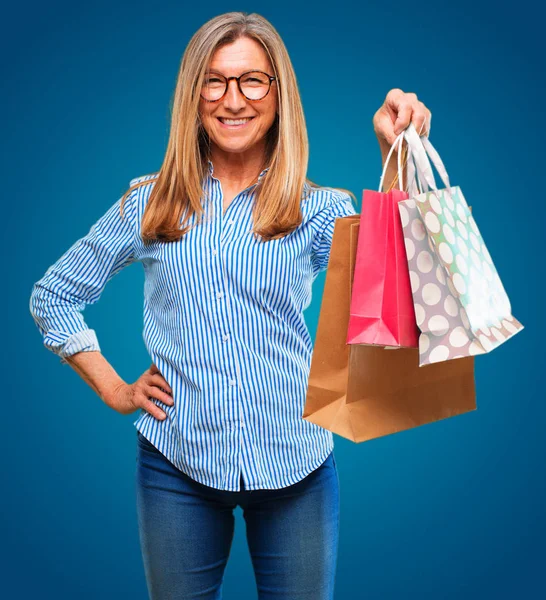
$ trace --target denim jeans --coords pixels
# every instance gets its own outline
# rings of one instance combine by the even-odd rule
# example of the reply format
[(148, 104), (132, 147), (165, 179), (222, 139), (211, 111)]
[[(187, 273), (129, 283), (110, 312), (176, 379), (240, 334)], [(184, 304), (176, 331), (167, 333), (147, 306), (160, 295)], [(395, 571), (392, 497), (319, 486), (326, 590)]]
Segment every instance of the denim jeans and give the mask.
[(333, 451), (321, 465), (299, 482), (281, 489), (228, 491), (218, 490), (195, 481), (175, 467), (143, 436), (137, 431), (136, 495), (139, 534), (148, 592), (151, 600), (217, 600), (222, 598), (222, 583), (234, 533), (234, 508), (241, 506), (246, 525), (246, 535), (256, 582), (259, 600), (333, 600), (339, 533), (339, 480)]

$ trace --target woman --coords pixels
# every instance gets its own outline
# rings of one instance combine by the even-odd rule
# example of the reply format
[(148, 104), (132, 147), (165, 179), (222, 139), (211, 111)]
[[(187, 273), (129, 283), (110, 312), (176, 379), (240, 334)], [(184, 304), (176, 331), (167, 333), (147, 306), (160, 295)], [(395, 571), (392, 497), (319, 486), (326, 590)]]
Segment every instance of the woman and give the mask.
[[(139, 532), (150, 598), (218, 598), (233, 536), (235, 506), (242, 506), (259, 598), (332, 599), (338, 546), (339, 492), (332, 433), (302, 418), (313, 345), (302, 314), (311, 299), (311, 284), (319, 272), (327, 268), (335, 218), (355, 214), (350, 192), (314, 186), (306, 179), (308, 140), (296, 78), (284, 44), (271, 24), (259, 15), (234, 12), (218, 16), (202, 26), (191, 39), (183, 57), (174, 98), (171, 133), (164, 162), (158, 173), (135, 178), (124, 196), (50, 268), (33, 289), (30, 308), (47, 346), (78, 372), (110, 407), (124, 415), (143, 409), (134, 423), (137, 429), (137, 497)], [(139, 260), (145, 268), (144, 339), (153, 363), (132, 385), (124, 382), (101, 354), (95, 332), (87, 327), (81, 315), (84, 306), (97, 301), (108, 281), (122, 268)], [(431, 112), (414, 95), (392, 89), (373, 121), (384, 160), (396, 135), (412, 122), (425, 135)], [(395, 162), (386, 176), (394, 177)]]

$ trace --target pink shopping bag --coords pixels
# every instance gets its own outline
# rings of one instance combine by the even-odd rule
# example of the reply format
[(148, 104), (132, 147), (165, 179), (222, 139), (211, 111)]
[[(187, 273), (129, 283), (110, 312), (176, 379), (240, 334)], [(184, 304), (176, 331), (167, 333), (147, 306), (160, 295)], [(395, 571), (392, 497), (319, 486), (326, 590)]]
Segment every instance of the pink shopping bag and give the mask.
[[(416, 321), (401, 221), (397, 202), (408, 199), (408, 194), (404, 191), (393, 189), (387, 192), (364, 189), (351, 298), (347, 343), (417, 348), (419, 332)], [(393, 145), (385, 162), (379, 188), (381, 190), (387, 164), (395, 146)], [(400, 158), (402, 146), (400, 137), (400, 147), (398, 151), (400, 182), (402, 182), (400, 170)]]

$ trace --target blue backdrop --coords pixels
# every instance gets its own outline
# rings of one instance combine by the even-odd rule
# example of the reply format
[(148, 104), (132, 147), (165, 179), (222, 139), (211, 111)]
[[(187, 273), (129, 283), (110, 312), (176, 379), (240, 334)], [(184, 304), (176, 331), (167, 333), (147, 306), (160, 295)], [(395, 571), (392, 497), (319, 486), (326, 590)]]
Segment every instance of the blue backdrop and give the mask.
[[(137, 531), (134, 480), (136, 439), (132, 415), (123, 417), (107, 407), (71, 368), (44, 349), (28, 308), (32, 283), (124, 193), (130, 179), (159, 169), (168, 137), (170, 102), (181, 57), (192, 34), (206, 20), (233, 9), (259, 13), (271, 21), (285, 41), (297, 73), (310, 137), (309, 177), (319, 184), (349, 188), (361, 202), (363, 188), (377, 189), (382, 163), (371, 117), (392, 87), (415, 92), (433, 112), (431, 140), (445, 161), (452, 183), (462, 186), (524, 331), (489, 355), (476, 358), (478, 411), (361, 444), (336, 436), (335, 449), (341, 485), (341, 525), (336, 598), (399, 599), (536, 598), (543, 584), (546, 485), (542, 338), (544, 334), (543, 264), (539, 249), (544, 236), (544, 84), (543, 19), (529, 0), (520, 0), (516, 6), (481, 0), (460, 0), (451, 6), (432, 1), (305, 4), (301, 2), (101, 2), (82, 4), (74, 2), (18, 3), (5, 10), (3, 35), (4, 249), (6, 320), (3, 327), (6, 394), (4, 398), (1, 512), (4, 557), (1, 595), (7, 598), (108, 599), (147, 597)], [(133, 382), (151, 364), (142, 339), (143, 270), (137, 264), (112, 279), (98, 304), (86, 308), (85, 319), (97, 332), (105, 355), (125, 381)], [(243, 600), (257, 598), (241, 509), (237, 508), (235, 538), (225, 576), (224, 598)], [(321, 273), (306, 318), (314, 337), (324, 281)]]

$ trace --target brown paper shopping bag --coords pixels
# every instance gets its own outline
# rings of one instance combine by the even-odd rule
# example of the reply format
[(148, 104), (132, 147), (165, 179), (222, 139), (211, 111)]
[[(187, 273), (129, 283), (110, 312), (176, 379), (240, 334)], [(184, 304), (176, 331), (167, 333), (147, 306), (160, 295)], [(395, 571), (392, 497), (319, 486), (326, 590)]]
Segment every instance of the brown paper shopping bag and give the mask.
[(352, 281), (356, 256), (360, 214), (336, 219), (319, 320), (312, 358), (303, 418), (357, 443), (408, 429), (471, 411), (476, 409), (474, 373), (474, 357), (466, 357), (453, 361), (441, 362), (419, 367), (419, 350), (415, 348), (386, 349), (378, 346), (346, 344), (350, 306)]

